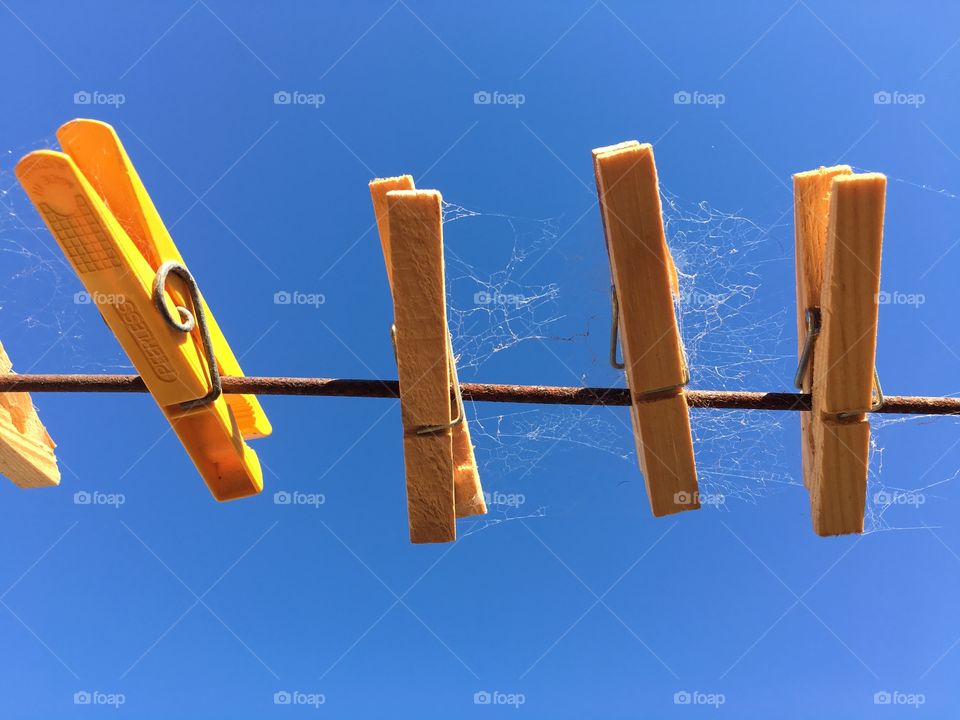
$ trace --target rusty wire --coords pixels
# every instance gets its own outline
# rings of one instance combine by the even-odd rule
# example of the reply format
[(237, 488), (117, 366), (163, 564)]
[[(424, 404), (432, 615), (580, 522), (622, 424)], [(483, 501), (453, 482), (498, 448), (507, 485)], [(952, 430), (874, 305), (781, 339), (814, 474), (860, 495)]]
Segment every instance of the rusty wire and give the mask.
[[(223, 393), (235, 394), (392, 398), (400, 397), (397, 380), (277, 377), (224, 377), (222, 381)], [(461, 388), (464, 399), (469, 401), (534, 404), (624, 406), (630, 405), (630, 391), (624, 388), (580, 387), (462, 383)], [(141, 378), (135, 375), (95, 375), (11, 374), (0, 379), (0, 392), (81, 392), (146, 393), (147, 389)], [(690, 407), (700, 408), (779, 411), (810, 411), (810, 394), (767, 392), (688, 390), (684, 393)], [(884, 406), (877, 412), (887, 414), (944, 415), (960, 414), (960, 398), (942, 397), (887, 396)]]

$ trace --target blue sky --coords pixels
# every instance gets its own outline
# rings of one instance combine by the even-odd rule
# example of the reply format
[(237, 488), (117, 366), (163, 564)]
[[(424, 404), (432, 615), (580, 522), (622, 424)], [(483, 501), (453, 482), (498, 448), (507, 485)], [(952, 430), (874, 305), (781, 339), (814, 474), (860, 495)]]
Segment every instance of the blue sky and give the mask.
[[(20, 372), (130, 372), (126, 358), (92, 307), (73, 302), (80, 287), (10, 173), (23, 152), (53, 145), (55, 127), (78, 115), (113, 123), (248, 374), (394, 378), (390, 298), (366, 185), (372, 177), (405, 173), (479, 215), (446, 225), (451, 307), (467, 313), (454, 338), (466, 361), (462, 380), (546, 384), (623, 384), (606, 362), (609, 282), (589, 150), (630, 138), (654, 143), (662, 185), (677, 199), (675, 253), (694, 288), (747, 287), (694, 344), (694, 387), (789, 390), (795, 364), (791, 173), (840, 162), (889, 174), (882, 290), (901, 300), (881, 306), (877, 364), (887, 393), (943, 395), (958, 392), (960, 329), (955, 320), (960, 162), (958, 8), (946, 3), (659, 3), (593, 2), (449, 4), (416, 0), (349, 3), (61, 3), (2, 0), (0, 39), (4, 62), (0, 337)], [(653, 520), (634, 458), (627, 410), (469, 406), (485, 488), (516, 498), (519, 508), (497, 506), (492, 525), (464, 521), (454, 546), (410, 546), (407, 536), (398, 404), (384, 399), (264, 398), (275, 435), (256, 443), (268, 485), (262, 497), (215, 504), (148, 396), (44, 394), (33, 398), (59, 447), (62, 487), (30, 492), (0, 483), (0, 707), (4, 718), (134, 717), (443, 716), (620, 717), (875, 715), (950, 717), (958, 700), (960, 533), (956, 520), (957, 424), (949, 420), (914, 420), (880, 427), (870, 507), (880, 491), (918, 490), (888, 510), (871, 535), (823, 540), (813, 536), (800, 475), (796, 416), (694, 413), (701, 473), (726, 498), (721, 507)], [(527, 311), (507, 308), (515, 342), (492, 354), (506, 332), (472, 298), (491, 281), (505, 292), (544, 297)], [(277, 491), (322, 494), (316, 505), (275, 505)], [(323, 295), (320, 305), (276, 305), (276, 292)], [(76, 505), (77, 491), (122, 498), (122, 505)], [(476, 92), (522, 95), (522, 102), (476, 104)], [(277, 92), (302, 93), (303, 103), (274, 104)], [(297, 693), (297, 707), (274, 704), (277, 692)], [(708, 315), (686, 308), (688, 333)], [(890, 693), (899, 706), (877, 708), (875, 693)], [(689, 219), (702, 201), (713, 225)], [(97, 693), (97, 707), (74, 704), (82, 692)], [(704, 101), (676, 103), (683, 91)]]

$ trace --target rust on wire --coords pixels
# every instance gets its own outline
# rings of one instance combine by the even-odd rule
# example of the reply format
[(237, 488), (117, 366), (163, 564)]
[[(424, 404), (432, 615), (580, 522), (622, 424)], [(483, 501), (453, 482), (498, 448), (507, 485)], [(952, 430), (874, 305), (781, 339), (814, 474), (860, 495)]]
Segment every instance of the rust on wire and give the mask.
[[(282, 377), (224, 377), (222, 381), (223, 392), (227, 394), (284, 395), (308, 396), (396, 398), (400, 395), (397, 380), (345, 379)], [(470, 401), (532, 404), (626, 406), (631, 405), (629, 389), (621, 388), (581, 387), (461, 383), (463, 398)], [(83, 392), (146, 393), (146, 387), (140, 377), (135, 375), (95, 375), (13, 374), (0, 378), (0, 392)], [(695, 390), (686, 390), (689, 407), (719, 409), (785, 411), (810, 411), (810, 395), (797, 393)], [(884, 405), (877, 412), (887, 414), (948, 415), (960, 413), (960, 398), (940, 397), (887, 396)]]

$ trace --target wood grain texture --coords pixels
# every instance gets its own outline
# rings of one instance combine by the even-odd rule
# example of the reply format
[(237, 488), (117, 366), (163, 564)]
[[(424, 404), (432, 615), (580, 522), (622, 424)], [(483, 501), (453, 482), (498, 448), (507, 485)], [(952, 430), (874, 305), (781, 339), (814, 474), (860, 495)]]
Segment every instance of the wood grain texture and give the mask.
[[(798, 360), (803, 350), (807, 331), (806, 312), (809, 307), (820, 308), (825, 250), (827, 237), (830, 194), (834, 177), (852, 174), (850, 166), (842, 165), (794, 174), (795, 246), (795, 256), (797, 308)], [(805, 487), (810, 490), (814, 448), (810, 412), (800, 412), (802, 473)], [(808, 394), (811, 389), (816, 358), (815, 345), (801, 391)]]
[[(55, 445), (39, 418), (29, 395), (24, 393), (0, 393), (0, 472), (21, 488), (57, 486), (60, 482), (60, 474), (54, 452)], [(4, 348), (0, 343), (0, 375), (13, 375), (12, 364)]]
[[(464, 421), (452, 429), (452, 439), (454, 462), (454, 477), (456, 517), (461, 518), (484, 514), (487, 512), (468, 423)], [(387, 193), (396, 190), (414, 190), (414, 182), (410, 174), (391, 178), (377, 179), (369, 184), (382, 249), (387, 267), (388, 281), (393, 292), (393, 283), (390, 266), (390, 243), (389, 216), (387, 206)], [(448, 337), (448, 345), (450, 385), (454, 395), (454, 403), (459, 402), (460, 388), (452, 342)]]
[(684, 379), (682, 349), (674, 309), (675, 268), (666, 243), (656, 170), (652, 147), (633, 142), (593, 150), (596, 180), (613, 279), (620, 307), (620, 339), (628, 383), (634, 398), (632, 413), (635, 440), (653, 515), (660, 516), (700, 507), (688, 408), (682, 388), (656, 401), (640, 401), (637, 396), (649, 391), (679, 385)]
[[(814, 451), (811, 495), (811, 511), (815, 531), (821, 536), (862, 532), (869, 451), (869, 425), (863, 412), (871, 407), (876, 344), (886, 178), (877, 172), (834, 177), (831, 193), (821, 301), (822, 327), (818, 343), (818, 362), (814, 370), (813, 395), (813, 421)], [(853, 418), (840, 418), (839, 413), (855, 413)]]
[(400, 390), (410, 539), (414, 543), (448, 542), (456, 539), (453, 448), (451, 430), (421, 435), (416, 432), (420, 428), (445, 424), (452, 420), (448, 354), (449, 340), (445, 303), (441, 195), (435, 191), (396, 190), (386, 193), (389, 230), (391, 276), (393, 280), (397, 359)]

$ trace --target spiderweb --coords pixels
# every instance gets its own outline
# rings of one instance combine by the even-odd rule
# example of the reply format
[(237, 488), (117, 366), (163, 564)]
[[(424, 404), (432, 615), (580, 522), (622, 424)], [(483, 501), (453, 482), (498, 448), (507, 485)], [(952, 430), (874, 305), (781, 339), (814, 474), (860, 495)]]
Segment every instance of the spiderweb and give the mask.
[[(771, 242), (766, 230), (743, 216), (716, 210), (705, 202), (689, 206), (667, 191), (662, 192), (665, 228), (679, 276), (680, 294), (676, 301), (677, 316), (691, 374), (691, 387), (727, 390), (783, 387), (783, 379), (795, 357), (793, 341), (783, 332), (794, 311), (774, 302), (760, 302), (763, 266), (777, 262), (790, 262), (789, 250)], [(784, 486), (801, 484), (784, 469), (783, 424), (787, 419), (776, 413), (729, 410), (691, 409), (691, 417), (702, 503), (723, 510), (730, 499), (752, 502)]]
[[(572, 375), (564, 384), (625, 386), (623, 374), (606, 366), (609, 316), (609, 277), (600, 231), (584, 233), (599, 266), (575, 257), (582, 266), (583, 287), (570, 288), (543, 273), (527, 272), (547, 254), (556, 252), (557, 241), (568, 231), (561, 219), (534, 220), (481, 212), (448, 203), (445, 211), (450, 323), (462, 379), (483, 366), (487, 372), (502, 354), (521, 355), (527, 345), (557, 348), (566, 343)], [(665, 228), (680, 280), (676, 309), (694, 388), (730, 390), (769, 389), (788, 391), (796, 364), (795, 307), (784, 304), (781, 289), (764, 287), (763, 279), (771, 266), (793, 264), (793, 244), (780, 243), (768, 229), (739, 214), (721, 211), (704, 202), (688, 204), (665, 189), (662, 193)], [(614, 476), (640, 475), (628, 418), (594, 408), (521, 406), (519, 410), (490, 411), (491, 405), (476, 405), (470, 421), (487, 500), (520, 495), (526, 504), (492, 502), (489, 517), (474, 522), (467, 534), (511, 520), (542, 516), (557, 511), (556, 503), (535, 502), (549, 457), (573, 451), (616, 460), (622, 467)], [(718, 511), (730, 510), (732, 503), (756, 503), (776, 492), (791, 492), (801, 504), (807, 502), (796, 458), (799, 432), (796, 414), (692, 408), (691, 414), (702, 505)], [(937, 491), (956, 477), (934, 471), (917, 486), (882, 476), (884, 440), (900, 427), (952, 419), (871, 416), (872, 433), (865, 533), (923, 527), (916, 510), (938, 499)], [(472, 222), (485, 225), (477, 234), (460, 231)], [(582, 366), (577, 359), (586, 347), (590, 357)], [(930, 191), (944, 197), (957, 197), (945, 191)]]
[(458, 368), (467, 370), (476, 369), (496, 354), (509, 349), (522, 342), (550, 339), (549, 331), (559, 318), (558, 312), (559, 288), (555, 283), (540, 285), (525, 284), (520, 276), (526, 262), (555, 240), (558, 234), (556, 225), (552, 220), (533, 221), (501, 215), (485, 215), (448, 202), (444, 204), (444, 224), (460, 220), (483, 217), (500, 219), (505, 226), (506, 236), (512, 240), (504, 266), (492, 269), (483, 277), (453, 250), (448, 251), (447, 283), (453, 297), (468, 296), (471, 302), (450, 308), (451, 331), (457, 340)]
[[(606, 363), (609, 326), (609, 274), (600, 231), (584, 231), (583, 241), (592, 244), (582, 255), (563, 259), (576, 267), (575, 282), (550, 281), (559, 240), (565, 231), (562, 219), (528, 219), (478, 212), (451, 203), (445, 212), (450, 322), (462, 380), (482, 366), (495, 372), (498, 356), (506, 351), (519, 357), (545, 352), (570, 371), (563, 384), (625, 386), (624, 376)], [(778, 378), (795, 356), (783, 331), (788, 317), (784, 309), (765, 315), (756, 301), (762, 264), (784, 259), (783, 247), (772, 246), (761, 227), (741, 216), (717, 211), (704, 202), (690, 207), (665, 191), (663, 201), (667, 232), (680, 278), (681, 292), (676, 305), (694, 388), (735, 389), (783, 384)], [(541, 407), (493, 411), (477, 405), (471, 425), (484, 486), (494, 497), (497, 492), (537, 497), (538, 469), (552, 457), (572, 451), (591, 453), (620, 463), (610, 482), (641, 480), (627, 412), (607, 408)], [(722, 509), (732, 499), (753, 501), (775, 490), (800, 484), (784, 468), (781, 421), (773, 414), (694, 409), (692, 419), (703, 503)], [(489, 523), (547, 513), (548, 506), (528, 502), (523, 508), (493, 504)]]
[[(96, 313), (89, 313), (89, 297), (23, 191), (13, 172), (14, 165), (22, 156), (34, 149), (49, 147), (56, 141), (47, 138), (31, 146), (7, 151), (0, 159), (0, 252), (2, 256), (3, 280), (0, 284), (0, 335), (13, 361), (15, 370), (22, 373), (51, 371), (98, 372), (130, 371), (133, 367), (114, 342), (106, 363), (101, 349), (90, 350), (91, 343), (110, 335)], [(17, 346), (28, 344), (46, 349), (31, 363), (17, 352)]]

